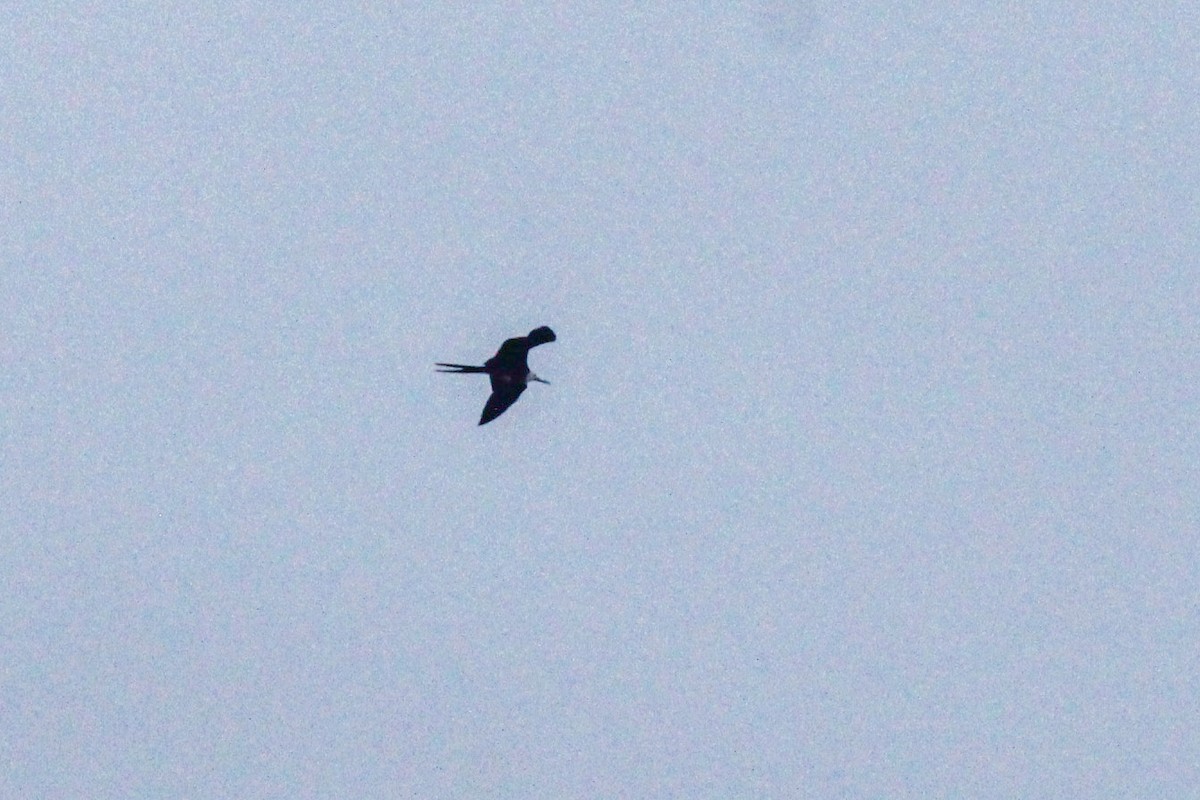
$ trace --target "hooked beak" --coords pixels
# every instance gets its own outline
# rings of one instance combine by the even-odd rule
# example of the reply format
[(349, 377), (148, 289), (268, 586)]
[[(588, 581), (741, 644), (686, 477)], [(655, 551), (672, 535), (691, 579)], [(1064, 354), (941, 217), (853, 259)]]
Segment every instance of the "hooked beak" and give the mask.
[(533, 374), (529, 375), (529, 381), (534, 381), (542, 383), (550, 386), (550, 382), (543, 379)]

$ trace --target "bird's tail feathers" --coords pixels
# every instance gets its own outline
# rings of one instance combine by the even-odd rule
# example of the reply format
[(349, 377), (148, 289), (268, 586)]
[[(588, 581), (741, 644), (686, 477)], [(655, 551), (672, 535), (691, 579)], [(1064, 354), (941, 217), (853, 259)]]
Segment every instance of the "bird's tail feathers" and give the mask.
[(438, 362), (436, 366), (448, 368), (436, 370), (439, 372), (457, 374), (478, 373), (486, 373), (487, 369), (482, 366), (474, 366), (455, 364), (442, 363)]

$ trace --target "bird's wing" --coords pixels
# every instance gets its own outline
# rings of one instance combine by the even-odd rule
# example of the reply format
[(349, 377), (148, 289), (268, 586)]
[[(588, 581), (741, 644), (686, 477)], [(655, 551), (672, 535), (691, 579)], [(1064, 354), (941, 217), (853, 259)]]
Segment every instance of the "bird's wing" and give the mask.
[(531, 348), (546, 343), (556, 341), (556, 336), (552, 329), (547, 326), (542, 326), (531, 331), (526, 338), (528, 345)]
[(486, 362), (487, 366), (505, 369), (512, 369), (527, 365), (526, 358), (529, 347), (526, 337), (516, 337), (508, 339), (504, 342), (493, 357)]
[(524, 385), (498, 386), (490, 396), (483, 410), (479, 425), (483, 425), (497, 418), (515, 402), (525, 389)]
[(557, 341), (553, 331), (549, 327), (543, 326), (532, 331), (525, 337), (516, 337), (505, 340), (493, 357), (486, 362), (487, 366), (496, 368), (507, 369), (527, 368), (527, 355), (530, 348), (549, 342)]

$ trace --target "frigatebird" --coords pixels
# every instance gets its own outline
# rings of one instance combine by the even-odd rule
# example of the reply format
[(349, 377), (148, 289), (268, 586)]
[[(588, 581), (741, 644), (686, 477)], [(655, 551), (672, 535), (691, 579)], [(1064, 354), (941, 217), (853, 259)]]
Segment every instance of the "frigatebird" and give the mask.
[(437, 371), (456, 374), (485, 373), (490, 377), (492, 392), (484, 408), (478, 425), (483, 425), (497, 418), (517, 400), (529, 383), (533, 381), (550, 384), (530, 371), (527, 362), (528, 351), (533, 347), (556, 340), (556, 335), (548, 326), (542, 326), (533, 330), (526, 336), (507, 339), (492, 358), (488, 359), (483, 366), (472, 366), (437, 362), (437, 366), (446, 368)]

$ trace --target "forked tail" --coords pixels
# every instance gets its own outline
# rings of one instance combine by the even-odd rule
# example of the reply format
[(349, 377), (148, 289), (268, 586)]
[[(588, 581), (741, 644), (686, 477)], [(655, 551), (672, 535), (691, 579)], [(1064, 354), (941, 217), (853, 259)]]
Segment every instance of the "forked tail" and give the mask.
[(456, 364), (439, 363), (436, 366), (448, 368), (436, 370), (439, 372), (457, 374), (478, 373), (487, 373), (487, 368), (480, 366), (472, 366)]

